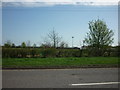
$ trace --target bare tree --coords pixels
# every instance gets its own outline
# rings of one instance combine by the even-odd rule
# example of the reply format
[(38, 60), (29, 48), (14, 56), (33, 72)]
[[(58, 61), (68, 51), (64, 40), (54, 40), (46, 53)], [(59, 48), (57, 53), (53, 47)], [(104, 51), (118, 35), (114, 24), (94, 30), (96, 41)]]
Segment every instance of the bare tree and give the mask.
[(30, 47), (31, 45), (31, 43), (29, 39), (26, 43), (27, 47)]
[(42, 44), (41, 42), (41, 47), (52, 47), (51, 43), (48, 37), (49, 36), (43, 38), (43, 40), (44, 40)]
[(61, 41), (62, 37), (60, 37), (56, 31), (55, 31), (53, 27), (53, 30), (48, 34), (48, 38), (49, 38), (51, 42), (53, 47), (55, 48), (59, 46), (59, 44)]
[(62, 41), (60, 44), (61, 49), (62, 48), (65, 48), (66, 47), (67, 49), (68, 45), (66, 42)]
[(61, 42), (62, 37), (59, 37), (58, 35), (56, 42), (58, 48), (59, 46), (59, 45)]

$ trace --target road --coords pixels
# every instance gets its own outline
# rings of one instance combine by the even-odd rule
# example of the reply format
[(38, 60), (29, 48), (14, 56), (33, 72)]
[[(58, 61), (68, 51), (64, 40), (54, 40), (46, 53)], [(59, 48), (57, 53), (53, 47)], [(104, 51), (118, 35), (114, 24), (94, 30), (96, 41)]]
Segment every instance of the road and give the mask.
[(3, 79), (2, 82), (3, 88), (118, 88), (118, 83), (119, 85), (118, 78), (118, 69), (116, 68), (82, 68), (78, 69), (39, 69), (21, 70), (3, 70), (2, 74)]

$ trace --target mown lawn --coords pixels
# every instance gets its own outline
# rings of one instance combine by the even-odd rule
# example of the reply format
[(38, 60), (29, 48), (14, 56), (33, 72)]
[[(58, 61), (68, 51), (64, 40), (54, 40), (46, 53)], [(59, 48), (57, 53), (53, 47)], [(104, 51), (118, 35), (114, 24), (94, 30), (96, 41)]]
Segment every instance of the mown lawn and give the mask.
[(14, 68), (18, 67), (16, 68), (23, 67), (31, 67), (35, 68), (39, 67), (43, 66), (41, 67), (45, 66), (43, 67), (50, 66), (82, 66), (97, 65), (117, 65), (118, 63), (118, 57), (79, 57), (81, 58), (74, 57), (70, 57), (68, 58), (3, 58), (2, 61), (2, 67), (5, 68)]

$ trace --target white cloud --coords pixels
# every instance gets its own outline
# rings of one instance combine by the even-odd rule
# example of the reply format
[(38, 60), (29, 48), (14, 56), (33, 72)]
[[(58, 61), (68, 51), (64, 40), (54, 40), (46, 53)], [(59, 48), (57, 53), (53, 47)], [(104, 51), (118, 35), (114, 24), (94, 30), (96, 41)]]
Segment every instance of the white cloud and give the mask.
[[(5, 7), (7, 5), (20, 6), (35, 7), (43, 6), (47, 6), (62, 5), (85, 5), (98, 6), (105, 5), (103, 6), (110, 5), (118, 5), (118, 1), (120, 0), (2, 0), (2, 2), (14, 2), (10, 4), (8, 3), (3, 4)], [(28, 3), (29, 2), (31, 3)]]

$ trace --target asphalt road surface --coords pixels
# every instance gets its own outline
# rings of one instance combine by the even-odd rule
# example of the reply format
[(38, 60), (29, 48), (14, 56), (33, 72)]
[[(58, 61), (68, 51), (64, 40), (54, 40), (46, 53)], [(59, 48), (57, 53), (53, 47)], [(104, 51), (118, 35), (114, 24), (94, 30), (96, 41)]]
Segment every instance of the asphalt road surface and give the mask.
[(82, 68), (78, 69), (41, 69), (23, 70), (3, 70), (2, 75), (2, 84), (3, 88), (118, 88), (118, 86), (120, 83), (118, 81), (118, 68)]

